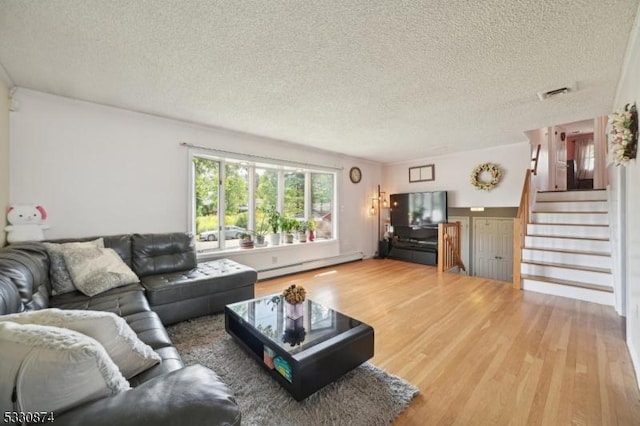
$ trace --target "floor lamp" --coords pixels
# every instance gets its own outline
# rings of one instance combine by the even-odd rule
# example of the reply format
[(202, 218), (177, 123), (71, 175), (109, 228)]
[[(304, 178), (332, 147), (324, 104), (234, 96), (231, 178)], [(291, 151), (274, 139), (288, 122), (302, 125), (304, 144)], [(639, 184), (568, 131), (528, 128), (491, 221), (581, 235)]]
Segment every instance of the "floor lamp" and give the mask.
[(382, 208), (388, 208), (388, 203), (386, 197), (386, 192), (382, 191), (379, 184), (377, 187), (377, 197), (372, 198), (372, 213), (375, 208), (375, 204), (377, 204), (377, 232), (378, 250), (375, 258), (379, 259), (386, 257), (386, 249), (385, 253), (381, 253), (382, 244), (383, 244), (381, 237), (381, 228), (380, 224), (381, 214), (381, 201), (382, 203)]

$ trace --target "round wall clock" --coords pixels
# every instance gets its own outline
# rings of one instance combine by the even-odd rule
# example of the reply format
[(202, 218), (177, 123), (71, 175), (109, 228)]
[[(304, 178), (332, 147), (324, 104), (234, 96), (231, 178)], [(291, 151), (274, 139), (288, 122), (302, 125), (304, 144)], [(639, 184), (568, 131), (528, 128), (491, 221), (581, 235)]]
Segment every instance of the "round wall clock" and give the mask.
[(352, 167), (349, 172), (349, 177), (352, 183), (356, 184), (360, 182), (362, 178), (362, 173), (359, 167)]

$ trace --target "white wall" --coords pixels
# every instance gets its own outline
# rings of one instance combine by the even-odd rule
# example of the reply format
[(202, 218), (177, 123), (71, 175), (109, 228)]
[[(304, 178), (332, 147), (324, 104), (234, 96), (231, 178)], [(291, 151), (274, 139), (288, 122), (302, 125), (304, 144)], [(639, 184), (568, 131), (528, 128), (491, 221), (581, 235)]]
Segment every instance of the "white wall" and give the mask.
[[(625, 175), (620, 179), (614, 179), (609, 182), (614, 192), (620, 181), (626, 182), (624, 193), (625, 201), (622, 214), (622, 231), (626, 236), (623, 249), (626, 254), (626, 273), (623, 277), (626, 278), (627, 298), (627, 342), (640, 386), (640, 217), (638, 213), (640, 208), (640, 166), (636, 158), (620, 172)], [(629, 43), (625, 65), (623, 69), (614, 104), (612, 110), (618, 110), (628, 103), (640, 103), (640, 6)]]
[(9, 137), (9, 88), (2, 78), (0, 78), (0, 247), (4, 246), (7, 234), (3, 231), (6, 223), (6, 208), (9, 203)]
[[(341, 168), (345, 170), (339, 182), (339, 243), (313, 246), (302, 251), (292, 248), (279, 253), (277, 265), (264, 251), (255, 255), (268, 258), (270, 267), (277, 267), (291, 262), (359, 252), (372, 256), (376, 248), (374, 221), (366, 212), (370, 197), (381, 176), (381, 165), (260, 137), (172, 120), (23, 89), (19, 89), (13, 97), (19, 102), (19, 110), (11, 114), (11, 175), (10, 196), (13, 203), (38, 202), (48, 210), (50, 228), (45, 234), (47, 238), (73, 237), (122, 233), (188, 231), (188, 150), (178, 144), (184, 141), (210, 148)], [(357, 185), (350, 184), (347, 170), (355, 164), (363, 170), (363, 181)]]
[[(492, 207), (518, 207), (525, 175), (525, 170), (530, 167), (530, 147), (528, 141), (516, 144), (429, 158), (415, 160), (410, 162), (396, 163), (383, 167), (384, 189), (389, 194), (411, 192), (434, 191), (444, 190), (448, 191), (448, 201), (449, 207), (469, 207), (473, 206)], [(490, 191), (481, 191), (472, 186), (470, 182), (470, 176), (473, 169), (478, 165), (487, 162), (494, 163), (502, 169), (503, 174), (499, 185)], [(435, 164), (435, 180), (428, 182), (408, 183), (408, 168), (427, 164)]]

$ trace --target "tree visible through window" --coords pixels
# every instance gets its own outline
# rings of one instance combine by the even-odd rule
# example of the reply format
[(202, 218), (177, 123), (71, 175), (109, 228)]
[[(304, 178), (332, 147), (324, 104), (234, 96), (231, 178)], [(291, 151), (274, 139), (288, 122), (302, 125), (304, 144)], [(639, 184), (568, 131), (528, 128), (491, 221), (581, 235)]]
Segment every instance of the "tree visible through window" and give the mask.
[(200, 236), (202, 240), (211, 241), (217, 241), (217, 232), (219, 225), (218, 215), (219, 197), (219, 184), (220, 180), (219, 171), (219, 162), (204, 158), (198, 157), (194, 157), (193, 162), (194, 177), (195, 211), (195, 233)]
[(271, 207), (277, 207), (278, 193), (278, 171), (276, 170), (255, 167), (255, 229), (260, 232), (267, 232), (267, 220), (265, 217), (267, 209)]
[(285, 177), (284, 212), (285, 216), (299, 219), (304, 218), (304, 214), (305, 194), (304, 190), (305, 184), (305, 174), (298, 172), (286, 172)]
[(334, 197), (334, 174), (326, 173), (311, 173), (311, 217), (316, 223), (317, 232), (316, 233), (318, 238), (325, 238), (329, 239), (333, 237), (333, 225)]
[(249, 171), (247, 166), (237, 163), (231, 163), (227, 162), (225, 165), (225, 178), (224, 182), (225, 190), (225, 218), (224, 216), (226, 248), (239, 247), (239, 240), (249, 229), (249, 213), (248, 209), (249, 197), (248, 187)]

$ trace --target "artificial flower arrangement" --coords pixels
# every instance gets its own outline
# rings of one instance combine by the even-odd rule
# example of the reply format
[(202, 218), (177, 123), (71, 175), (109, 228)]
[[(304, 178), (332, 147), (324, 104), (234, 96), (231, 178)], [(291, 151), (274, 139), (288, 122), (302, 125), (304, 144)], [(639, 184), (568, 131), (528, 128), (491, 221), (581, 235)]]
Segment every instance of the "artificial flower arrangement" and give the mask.
[(301, 303), (305, 300), (306, 296), (306, 290), (301, 286), (297, 286), (293, 284), (285, 289), (282, 294), (286, 302), (292, 304), (296, 304)]
[(638, 138), (638, 116), (635, 102), (633, 105), (628, 104), (621, 110), (615, 112), (609, 116), (609, 123), (611, 127), (609, 134), (609, 142), (613, 156), (614, 163), (618, 166), (621, 165), (627, 165), (630, 160), (636, 158)]
[[(485, 190), (490, 190), (495, 187), (498, 183), (502, 174), (502, 172), (499, 167), (494, 164), (490, 163), (485, 163), (479, 165), (474, 168), (471, 174), (471, 181), (472, 185), (478, 189)], [(487, 172), (491, 174), (491, 181), (484, 181), (480, 180), (480, 176), (483, 172)]]

